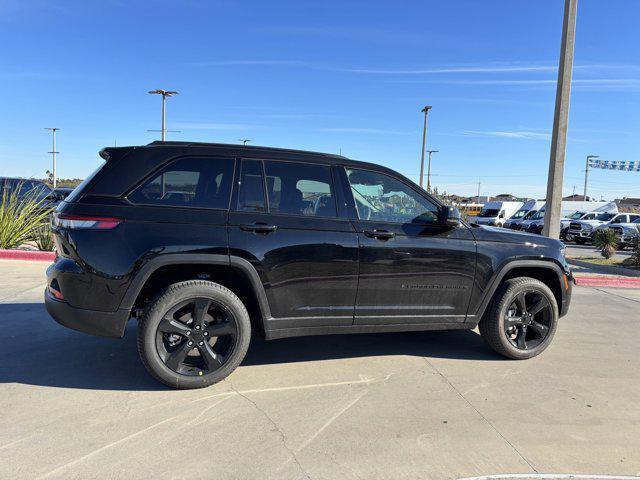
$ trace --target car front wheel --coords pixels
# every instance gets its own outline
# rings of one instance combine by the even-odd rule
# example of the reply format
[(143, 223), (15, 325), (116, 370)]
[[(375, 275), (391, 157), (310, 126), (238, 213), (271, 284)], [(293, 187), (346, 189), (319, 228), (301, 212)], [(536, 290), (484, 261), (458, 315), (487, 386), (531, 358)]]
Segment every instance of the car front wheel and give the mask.
[(193, 280), (173, 284), (157, 297), (151, 301), (141, 319), (138, 331), (138, 350), (143, 363), (151, 375), (164, 384), (173, 388), (186, 389), (206, 387), (223, 379), (233, 372), (245, 356), (250, 341), (251, 329), (248, 313), (243, 303), (233, 292), (221, 285), (209, 281)]
[(525, 277), (520, 277), (505, 281), (498, 289), (488, 309), (479, 324), (480, 333), (488, 345), (500, 354), (512, 359), (526, 359), (538, 355), (548, 347), (552, 340), (556, 330), (559, 314), (556, 298), (547, 285), (536, 279)]

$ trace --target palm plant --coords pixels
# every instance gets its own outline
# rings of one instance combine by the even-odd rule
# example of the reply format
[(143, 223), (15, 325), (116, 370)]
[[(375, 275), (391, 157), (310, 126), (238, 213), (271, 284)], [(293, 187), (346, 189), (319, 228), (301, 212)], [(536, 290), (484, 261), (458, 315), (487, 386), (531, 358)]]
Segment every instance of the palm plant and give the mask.
[(594, 239), (594, 243), (597, 248), (600, 249), (601, 254), (604, 258), (608, 259), (615, 255), (618, 245), (618, 241), (617, 237), (613, 231), (609, 229), (602, 230), (598, 230), (595, 235)]
[(34, 190), (23, 195), (19, 194), (21, 188), (20, 184), (16, 189), (3, 188), (0, 203), (0, 248), (5, 249), (15, 248), (35, 239), (37, 231), (48, 223), (49, 216), (52, 210), (45, 207), (46, 198)]
[(633, 251), (630, 262), (631, 264), (636, 266), (640, 266), (640, 226), (637, 226), (638, 233), (634, 236), (633, 241)]

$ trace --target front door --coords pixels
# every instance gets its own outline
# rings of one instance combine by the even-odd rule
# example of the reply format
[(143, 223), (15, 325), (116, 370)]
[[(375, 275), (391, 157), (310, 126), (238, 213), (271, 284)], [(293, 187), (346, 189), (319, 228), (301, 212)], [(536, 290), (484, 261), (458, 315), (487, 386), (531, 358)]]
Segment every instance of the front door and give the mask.
[(338, 215), (338, 205), (331, 167), (327, 165), (285, 161), (243, 159), (241, 163), (235, 197), (236, 209), (229, 214), (229, 236), (230, 254), (243, 257), (254, 265), (261, 278), (273, 318), (267, 321), (270, 329), (352, 325), (357, 286), (358, 252), (357, 234), (348, 218)]
[(360, 272), (355, 314), (355, 324), (417, 324), (464, 321), (470, 298), (476, 266), (476, 246), (472, 235), (467, 226), (449, 227), (442, 223), (442, 207), (399, 177), (371, 170), (347, 169), (346, 174), (356, 209), (357, 219), (353, 222), (359, 236), (360, 248)]

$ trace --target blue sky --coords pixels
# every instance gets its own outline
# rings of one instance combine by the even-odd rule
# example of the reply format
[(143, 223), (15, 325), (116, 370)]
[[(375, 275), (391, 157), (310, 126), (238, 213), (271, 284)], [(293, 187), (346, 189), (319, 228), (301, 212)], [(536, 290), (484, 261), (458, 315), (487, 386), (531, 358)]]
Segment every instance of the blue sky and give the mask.
[[(441, 151), (433, 156), (432, 181), (439, 189), (461, 194), (475, 194), (480, 179), (482, 194), (511, 193), (544, 197), (548, 164), (563, 7), (563, 0), (371, 1), (145, 1), (5, 1), (0, 2), (0, 41), (3, 46), (0, 67), (0, 175), (42, 176), (50, 166), (50, 134), (43, 127), (58, 126), (59, 174), (63, 177), (84, 177), (100, 163), (97, 151), (107, 145), (140, 145), (156, 139), (160, 120), (160, 98), (145, 93), (154, 88), (176, 89), (181, 94), (168, 102), (168, 128), (182, 132), (169, 134), (169, 139), (234, 143), (248, 137), (254, 144), (335, 152), (395, 168), (413, 179), (418, 180), (423, 105), (431, 104), (427, 147)], [(582, 0), (579, 4), (574, 76), (564, 194), (581, 193), (585, 156), (592, 153), (611, 160), (640, 160), (640, 0)], [(590, 193), (607, 198), (640, 195), (640, 173), (595, 171), (590, 176)]]

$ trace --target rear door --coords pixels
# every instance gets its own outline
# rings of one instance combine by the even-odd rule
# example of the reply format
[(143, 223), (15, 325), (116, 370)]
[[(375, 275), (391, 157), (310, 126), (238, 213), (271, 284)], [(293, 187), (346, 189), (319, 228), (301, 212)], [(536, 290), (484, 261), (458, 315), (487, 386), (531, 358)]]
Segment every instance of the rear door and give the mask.
[(358, 235), (346, 216), (341, 214), (342, 195), (335, 186), (333, 168), (329, 165), (301, 162), (270, 160), (241, 159), (229, 224), (230, 253), (247, 259), (254, 265), (262, 280), (273, 319), (269, 320), (269, 329), (347, 325), (352, 325), (357, 282)]
[(355, 315), (355, 324), (425, 324), (442, 322), (461, 322), (465, 319), (473, 285), (476, 263), (476, 247), (474, 238), (466, 226), (448, 227), (441, 222), (443, 207), (398, 177), (372, 170), (346, 169), (346, 177), (356, 208), (354, 224), (360, 240), (360, 273)]

